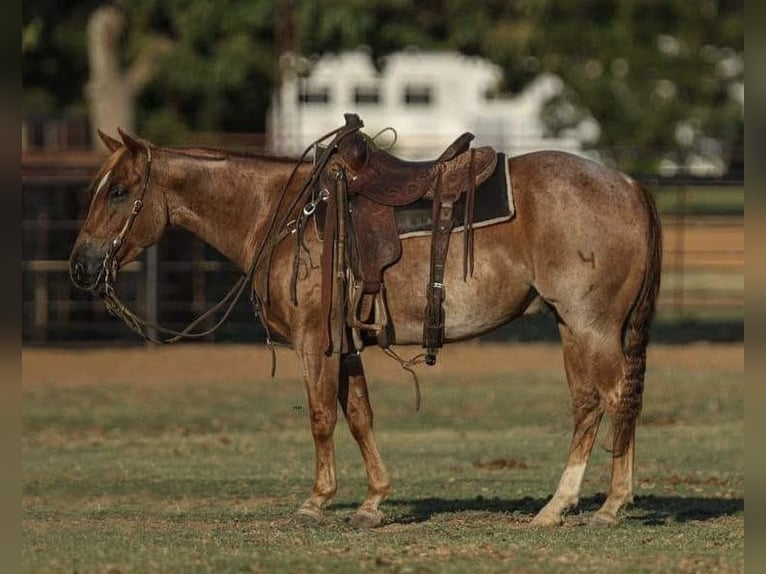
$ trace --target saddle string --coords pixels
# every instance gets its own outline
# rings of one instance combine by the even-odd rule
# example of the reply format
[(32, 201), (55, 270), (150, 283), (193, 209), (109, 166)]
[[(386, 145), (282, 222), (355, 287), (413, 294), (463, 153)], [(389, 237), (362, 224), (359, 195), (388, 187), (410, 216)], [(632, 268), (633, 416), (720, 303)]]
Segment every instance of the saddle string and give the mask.
[(474, 240), (474, 229), (473, 225), (474, 215), (476, 185), (475, 184), (476, 169), (475, 162), (475, 149), (470, 149), (470, 165), (468, 186), (465, 205), (464, 219), (463, 223), (464, 229), (463, 256), (463, 280), (466, 281), (469, 277), (473, 277), (474, 252), (473, 248)]
[(388, 346), (382, 350), (386, 355), (398, 362), (402, 368), (410, 373), (412, 377), (415, 390), (415, 411), (419, 412), (421, 404), (421, 395), (419, 379), (413, 367), (426, 362), (427, 357), (425, 353), (421, 353), (407, 360), (403, 358)]
[[(386, 150), (390, 149), (397, 143), (398, 139), (398, 133), (394, 127), (388, 126), (390, 127), (383, 128), (370, 138), (376, 145), (380, 149)], [(393, 138), (391, 142), (386, 145), (382, 145), (378, 144), (376, 140), (386, 132), (390, 132), (393, 134)]]

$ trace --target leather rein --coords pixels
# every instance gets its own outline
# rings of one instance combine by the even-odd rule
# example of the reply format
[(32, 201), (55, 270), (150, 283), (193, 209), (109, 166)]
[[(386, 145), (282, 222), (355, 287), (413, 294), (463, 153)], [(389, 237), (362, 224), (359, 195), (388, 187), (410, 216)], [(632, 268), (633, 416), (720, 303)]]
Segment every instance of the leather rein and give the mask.
[[(172, 329), (140, 317), (128, 308), (118, 297), (114, 287), (118, 265), (117, 256), (144, 204), (144, 198), (150, 182), (153, 159), (150, 144), (143, 143), (147, 154), (147, 168), (140, 196), (134, 203), (129, 216), (122, 228), (112, 241), (103, 261), (100, 274), (92, 289), (97, 290), (103, 278), (103, 288), (99, 294), (109, 312), (122, 320), (127, 326), (147, 340), (159, 344), (169, 344), (184, 339), (198, 339), (212, 334), (226, 321), (249, 283), (251, 287), (251, 300), (256, 315), (261, 322), (266, 333), (266, 343), (272, 354), (272, 377), (275, 372), (275, 355), (269, 330), (261, 312), (262, 300), (253, 284), (253, 277), (265, 259), (267, 266), (267, 275), (270, 267), (271, 255), (277, 244), (290, 234), (291, 215), (299, 203), (316, 184), (342, 138), (362, 127), (361, 122), (357, 123), (348, 119), (346, 124), (322, 136), (310, 144), (296, 162), (271, 213), (264, 240), (260, 244), (249, 268), (221, 300), (181, 330)], [(291, 184), (299, 168), (312, 149), (322, 149), (321, 154), (315, 162), (307, 179), (280, 222), (279, 215)], [(214, 325), (203, 330), (194, 330), (198, 325), (224, 308), (224, 312)], [(334, 136), (328, 147), (320, 148), (318, 144)], [(157, 337), (153, 332), (169, 335), (168, 339)], [(287, 229), (287, 233), (274, 232), (283, 228)], [(265, 294), (268, 300), (268, 276)]]

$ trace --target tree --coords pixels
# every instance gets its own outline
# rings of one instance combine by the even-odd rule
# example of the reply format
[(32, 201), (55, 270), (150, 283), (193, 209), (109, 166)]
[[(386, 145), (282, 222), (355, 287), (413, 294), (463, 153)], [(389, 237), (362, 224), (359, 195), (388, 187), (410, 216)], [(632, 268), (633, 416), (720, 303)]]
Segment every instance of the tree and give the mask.
[(201, 0), (158, 2), (151, 0), (136, 0), (131, 3), (133, 36), (128, 40), (132, 50), (137, 50), (143, 42), (144, 31), (151, 30), (174, 39), (174, 49), (159, 66), (157, 75), (140, 98), (137, 120), (141, 126), (141, 133), (159, 142), (182, 142), (190, 131), (263, 132), (272, 90), (277, 77), (278, 57), (275, 44), (276, 0), (219, 0), (212, 2)]
[(742, 3), (710, 0), (691, 3), (681, 0), (638, 0), (616, 3), (611, 2), (563, 0), (553, 3), (546, 17), (545, 35), (538, 36), (532, 48), (543, 68), (561, 76), (569, 87), (568, 91), (550, 105), (545, 119), (553, 132), (566, 131), (588, 114), (600, 123), (600, 137), (595, 143), (605, 159), (633, 171), (653, 171), (662, 165), (692, 168), (712, 164), (730, 155), (739, 133), (743, 130), (744, 108), (744, 9)]
[(118, 127), (130, 131), (134, 131), (134, 110), (136, 98), (150, 81), (156, 69), (155, 63), (160, 55), (169, 51), (171, 43), (161, 38), (143, 44), (139, 55), (125, 71), (121, 65), (120, 40), (124, 25), (124, 18), (121, 10), (111, 5), (105, 5), (96, 9), (90, 16), (87, 26), (87, 40), (90, 78), (85, 89), (89, 112), (92, 135), (92, 141), (103, 147), (103, 143), (96, 135), (96, 130), (100, 129), (113, 134)]

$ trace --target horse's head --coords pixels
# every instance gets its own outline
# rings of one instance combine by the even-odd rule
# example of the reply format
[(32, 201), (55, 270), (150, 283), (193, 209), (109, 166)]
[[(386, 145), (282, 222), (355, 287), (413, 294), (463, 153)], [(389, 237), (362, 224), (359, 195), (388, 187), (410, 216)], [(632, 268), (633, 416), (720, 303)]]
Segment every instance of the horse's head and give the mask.
[(98, 132), (111, 153), (94, 178), (89, 208), (70, 256), (70, 275), (73, 283), (79, 288), (95, 290), (105, 281), (111, 280), (119, 267), (135, 259), (143, 249), (155, 243), (160, 237), (168, 222), (166, 201), (164, 195), (152, 177), (152, 145), (139, 141), (119, 130), (122, 142)]

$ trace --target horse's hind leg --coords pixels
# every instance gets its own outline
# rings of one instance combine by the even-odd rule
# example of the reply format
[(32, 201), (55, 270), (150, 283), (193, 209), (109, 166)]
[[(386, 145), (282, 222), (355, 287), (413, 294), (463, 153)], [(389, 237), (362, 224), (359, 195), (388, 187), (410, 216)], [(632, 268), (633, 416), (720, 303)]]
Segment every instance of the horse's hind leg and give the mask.
[(611, 485), (606, 501), (593, 517), (593, 524), (615, 524), (618, 512), (633, 499), (633, 474), (635, 427), (642, 401), (645, 343), (632, 359), (624, 352), (620, 328), (574, 333), (563, 323), (560, 328), (564, 345), (564, 356), (568, 380), (573, 400), (575, 426), (567, 464), (554, 496), (532, 521), (536, 525), (552, 525), (561, 523), (563, 514), (577, 503), (582, 480), (604, 410), (610, 414), (613, 432)]
[(360, 355), (355, 353), (344, 357), (342, 361), (339, 392), (338, 398), (349, 425), (350, 430), (360, 449), (368, 479), (368, 495), (351, 519), (351, 524), (357, 527), (366, 528), (378, 526), (382, 521), (382, 514), (378, 508), (380, 503), (390, 493), (390, 478), (381, 457), (372, 431), (373, 421), (373, 414), (369, 399), (367, 384)]
[(564, 514), (578, 503), (580, 489), (585, 471), (597, 434), (604, 410), (604, 406), (601, 393), (595, 383), (605, 376), (615, 377), (617, 373), (612, 373), (610, 354), (607, 349), (602, 349), (597, 338), (589, 341), (587, 337), (575, 337), (564, 324), (560, 324), (566, 373), (572, 399), (574, 426), (567, 462), (555, 493), (550, 501), (537, 513), (531, 524), (535, 526), (555, 526), (561, 524)]
[(642, 407), (646, 350), (646, 338), (627, 352), (622, 363), (623, 369), (619, 382), (606, 396), (606, 408), (610, 415), (612, 426), (612, 470), (610, 488), (605, 502), (592, 518), (592, 523), (596, 525), (610, 525), (618, 522), (618, 512), (627, 504), (633, 502), (635, 438), (636, 423)]

